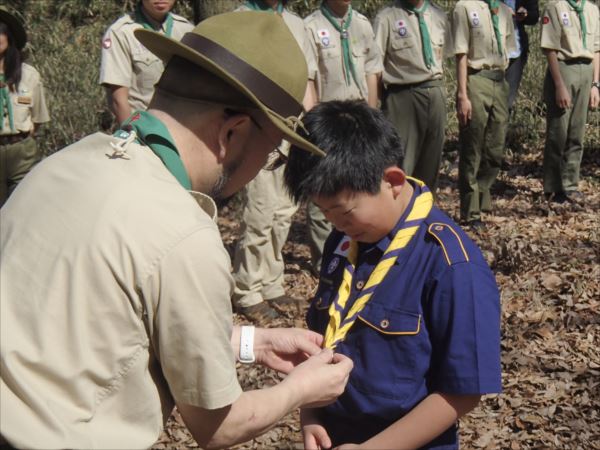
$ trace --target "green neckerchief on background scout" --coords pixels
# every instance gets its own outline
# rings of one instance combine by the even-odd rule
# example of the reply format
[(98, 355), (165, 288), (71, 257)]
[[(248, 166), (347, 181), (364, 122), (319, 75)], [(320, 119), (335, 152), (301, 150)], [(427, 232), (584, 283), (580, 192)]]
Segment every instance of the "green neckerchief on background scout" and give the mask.
[(405, 9), (414, 13), (417, 15), (422, 43), (422, 50), (425, 63), (427, 68), (430, 69), (435, 63), (433, 56), (433, 52), (431, 44), (431, 39), (427, 25), (425, 21), (424, 14), (429, 6), (429, 0), (424, 0), (422, 5), (419, 9), (413, 5), (407, 0), (402, 0), (402, 5)]
[(346, 21), (343, 20), (341, 26), (337, 21), (329, 7), (326, 4), (324, 0), (321, 4), (320, 9), (325, 17), (340, 34), (340, 38), (342, 47), (342, 54), (345, 73), (345, 79), (348, 86), (350, 83), (350, 75), (360, 90), (361, 84), (358, 82), (351, 52), (349, 34), (348, 30), (351, 24), (352, 16), (352, 7), (350, 4), (348, 11)]
[(484, 0), (487, 4), (490, 11), (493, 24), (494, 31), (497, 42), (498, 50), (500, 55), (503, 55), (502, 40), (502, 36), (499, 27), (499, 18), (498, 14), (500, 6), (500, 0)]
[(9, 122), (9, 126), (11, 131), (15, 131), (14, 123), (14, 119), (12, 105), (10, 97), (9, 86), (5, 82), (5, 76), (2, 72), (0, 75), (0, 130), (3, 130), (5, 114), (9, 115), (8, 116)]
[(166, 167), (182, 186), (187, 190), (191, 190), (191, 182), (184, 166), (182, 162), (172, 137), (164, 124), (158, 119), (146, 111), (135, 111), (132, 115), (121, 124), (121, 128), (113, 135), (120, 138), (127, 138), (124, 134), (131, 130), (135, 131), (139, 142), (149, 146), (152, 151), (160, 158)]
[(334, 349), (338, 343), (344, 339), (378, 286), (383, 280), (396, 261), (401, 250), (405, 248), (418, 230), (422, 222), (428, 215), (433, 205), (433, 196), (424, 183), (419, 180), (408, 177), (421, 188), (421, 193), (415, 198), (412, 207), (373, 271), (354, 303), (343, 317), (352, 288), (352, 279), (358, 255), (358, 245), (356, 241), (351, 241), (344, 269), (343, 278), (335, 298), (329, 308), (329, 322), (325, 332), (324, 347)]
[(578, 15), (580, 23), (583, 40), (583, 47), (587, 50), (587, 38), (586, 40), (587, 29), (584, 11), (586, 0), (581, 0), (580, 6), (577, 4), (577, 0), (566, 0), (569, 4), (574, 10)]
[[(153, 31), (157, 31), (142, 10), (141, 2), (139, 2), (136, 8), (135, 13), (135, 21), (143, 26), (143, 28), (149, 30)], [(166, 25), (165, 30), (165, 34), (167, 37), (171, 37), (173, 25), (173, 18), (171, 13), (169, 11), (165, 19)]]
[(281, 15), (283, 11), (284, 6), (283, 5), (283, 1), (278, 1), (276, 9), (274, 9), (262, 0), (246, 0), (244, 4), (247, 7), (252, 10), (257, 11), (276, 12)]

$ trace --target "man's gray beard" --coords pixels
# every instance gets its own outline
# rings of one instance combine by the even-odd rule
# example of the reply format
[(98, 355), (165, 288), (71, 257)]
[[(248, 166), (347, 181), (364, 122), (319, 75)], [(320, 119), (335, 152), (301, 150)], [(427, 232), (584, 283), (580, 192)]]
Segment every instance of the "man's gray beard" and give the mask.
[(224, 167), (222, 174), (220, 174), (218, 179), (209, 192), (208, 195), (214, 200), (218, 207), (224, 206), (235, 194), (225, 198), (221, 195), (226, 185), (229, 181), (232, 175), (237, 169), (241, 165), (241, 161), (233, 163), (227, 167)]

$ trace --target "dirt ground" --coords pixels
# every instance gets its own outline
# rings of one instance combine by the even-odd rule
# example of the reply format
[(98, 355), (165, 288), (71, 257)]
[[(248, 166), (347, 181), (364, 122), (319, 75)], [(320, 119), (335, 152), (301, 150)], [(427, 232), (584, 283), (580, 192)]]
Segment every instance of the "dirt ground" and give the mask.
[[(494, 213), (484, 218), (489, 228), (480, 234), (469, 233), (482, 249), (495, 274), (502, 293), (502, 355), (504, 392), (500, 395), (489, 396), (460, 423), (461, 448), (512, 449), (600, 449), (600, 149), (587, 149), (582, 166), (581, 190), (585, 195), (585, 203), (552, 208), (544, 201), (541, 183), (541, 151), (524, 151), (507, 156), (506, 165), (494, 187)], [(296, 215), (284, 253), (286, 264), (286, 286), (288, 294), (308, 300), (302, 307), (282, 310), (284, 317), (272, 326), (304, 326), (304, 312), (318, 282), (308, 271), (309, 250), (306, 245), (304, 219), (302, 209)], [(302, 448), (298, 414), (294, 413), (284, 418), (276, 427), (261, 437), (234, 448), (241, 449), (283, 449)], [(458, 216), (457, 169), (457, 152), (452, 150), (444, 155), (438, 205), (453, 218)], [(198, 447), (175, 412), (155, 449)], [(239, 377), (244, 389), (260, 388), (277, 382), (277, 374), (257, 366), (239, 367)], [(233, 250), (238, 236), (239, 222), (237, 208), (232, 204), (221, 212), (219, 223), (227, 249)]]

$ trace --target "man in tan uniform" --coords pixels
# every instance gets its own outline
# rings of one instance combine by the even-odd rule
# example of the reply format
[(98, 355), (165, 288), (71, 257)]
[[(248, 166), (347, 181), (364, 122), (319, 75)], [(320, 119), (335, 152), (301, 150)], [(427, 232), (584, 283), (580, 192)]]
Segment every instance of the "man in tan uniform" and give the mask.
[(552, 202), (563, 203), (567, 201), (577, 201), (582, 199), (582, 195), (578, 190), (584, 137), (588, 107), (596, 108), (600, 101), (600, 22), (598, 6), (586, 0), (559, 0), (548, 4), (543, 15), (542, 24), (541, 46), (548, 60), (548, 69), (544, 85), (544, 97), (547, 108), (547, 120), (543, 167), (544, 171), (543, 186), (546, 197)]
[[(233, 300), (236, 311), (258, 322), (271, 320), (278, 316), (277, 311), (269, 306), (274, 304), (281, 306), (298, 301), (285, 295), (284, 284), (284, 265), (282, 250), (287, 238), (293, 215), (298, 208), (291, 200), (283, 185), (283, 165), (276, 168), (266, 167), (244, 189), (241, 231), (235, 252), (233, 274), (235, 285)], [(237, 11), (257, 10), (280, 15), (294, 36), (305, 57), (308, 68), (308, 82), (303, 104), (305, 110), (309, 110), (317, 100), (314, 82), (317, 70), (315, 60), (302, 19), (285, 7), (285, 1), (273, 0), (247, 0)], [(279, 149), (287, 153), (288, 142), (283, 141)]]
[[(350, 0), (323, 0), (319, 9), (303, 19), (310, 36), (309, 40), (317, 61), (318, 72), (316, 82), (318, 103), (333, 100), (341, 100), (364, 99), (371, 107), (377, 107), (379, 81), (383, 67), (381, 53), (377, 44), (371, 24), (367, 18), (353, 9)], [(331, 230), (331, 226), (315, 203), (309, 202), (307, 206), (307, 217), (311, 258), (315, 273), (320, 270), (323, 246)]]
[(180, 41), (184, 34), (192, 30), (193, 26), (184, 18), (170, 12), (174, 5), (176, 0), (140, 0), (134, 11), (121, 17), (109, 27), (102, 40), (102, 46), (100, 76), (100, 82), (106, 89), (108, 105), (119, 123), (125, 120), (135, 110), (146, 110), (154, 90), (154, 86), (159, 79), (164, 69), (162, 61), (145, 48), (134, 36), (134, 30), (142, 28), (157, 31)]
[[(167, 63), (148, 110), (133, 114), (114, 137), (96, 133), (46, 159), (22, 183), (2, 210), (0, 237), (0, 334), (0, 435), (12, 446), (23, 448), (149, 448), (157, 438), (175, 402), (200, 447), (227, 447), (263, 432), (291, 410), (302, 405), (328, 403), (343, 391), (352, 363), (345, 357), (320, 348), (322, 336), (302, 329), (257, 329), (232, 325), (230, 262), (214, 220), (216, 209), (213, 199), (232, 195), (256, 174), (282, 137), (304, 149), (323, 154), (293, 131), (306, 87), (307, 71), (302, 53), (285, 24), (273, 15), (251, 12), (217, 15), (202, 22), (179, 42), (152, 31), (136, 30), (139, 41)], [(242, 393), (236, 374), (236, 362), (258, 362), (289, 374), (281, 383), (269, 388)]]
[(443, 58), (452, 56), (451, 29), (447, 14), (440, 8), (428, 0), (397, 0), (395, 4), (380, 11), (375, 20), (376, 39), (384, 56), (383, 84), (384, 88), (382, 109), (386, 115), (394, 124), (405, 146), (405, 156), (403, 168), (406, 173), (425, 182), (433, 193), (436, 189), (445, 135), (446, 117), (446, 94), (443, 81)]
[(457, 65), (457, 112), (460, 128), (459, 174), (460, 216), (461, 222), (478, 230), (484, 227), (481, 217), (481, 212), (491, 211), (491, 197), (490, 190), (499, 172), (502, 163), (504, 142), (508, 120), (508, 84), (505, 79), (505, 70), (508, 65), (508, 56), (516, 47), (511, 9), (499, 0), (459, 0), (453, 12), (453, 36)]
[(22, 50), (27, 42), (27, 34), (21, 22), (12, 14), (0, 6), (0, 208), (17, 185), (41, 158), (34, 136), (37, 126), (50, 120), (46, 104), (43, 86), (39, 73), (34, 67), (22, 61)]

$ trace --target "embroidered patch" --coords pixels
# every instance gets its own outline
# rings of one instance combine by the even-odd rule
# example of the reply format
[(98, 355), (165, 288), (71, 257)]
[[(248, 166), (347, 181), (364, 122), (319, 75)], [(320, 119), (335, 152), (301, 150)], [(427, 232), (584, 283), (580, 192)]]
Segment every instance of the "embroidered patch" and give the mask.
[(327, 47), (330, 43), (330, 35), (329, 30), (325, 29), (318, 29), (317, 34), (323, 46)]
[(346, 236), (345, 235), (338, 245), (335, 251), (334, 250), (334, 254), (346, 257), (348, 253), (350, 246), (350, 237)]
[(563, 24), (563, 25), (567, 27), (570, 26), (569, 12), (561, 12), (561, 21)]
[(20, 104), (24, 105), (28, 105), (32, 104), (32, 98), (27, 96), (18, 96), (17, 99), (17, 103)]
[(102, 42), (102, 47), (105, 49), (110, 49), (112, 44), (112, 42), (110, 38), (105, 38)]
[(406, 37), (408, 34), (407, 28), (405, 27), (399, 27), (398, 30), (398, 34), (402, 37)]
[(545, 25), (549, 23), (550, 23), (550, 18), (548, 16), (544, 16), (542, 20), (542, 24)]
[(472, 27), (477, 28), (481, 26), (481, 24), (478, 12), (476, 11), (470, 11), (469, 15), (470, 17)]
[(330, 41), (328, 37), (323, 37), (322, 39), (321, 37), (321, 43), (324, 45), (322, 46), (328, 47), (330, 43)]
[(332, 274), (337, 268), (339, 264), (340, 260), (340, 258), (336, 257), (329, 263), (327, 270), (327, 274)]

